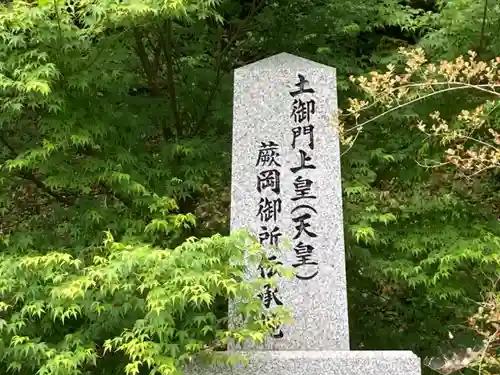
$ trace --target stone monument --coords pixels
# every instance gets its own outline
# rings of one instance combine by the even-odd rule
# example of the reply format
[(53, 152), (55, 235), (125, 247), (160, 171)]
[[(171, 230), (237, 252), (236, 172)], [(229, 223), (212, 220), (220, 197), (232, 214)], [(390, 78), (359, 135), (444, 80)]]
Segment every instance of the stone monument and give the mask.
[[(350, 351), (347, 306), (339, 141), (334, 124), (337, 116), (336, 72), (333, 68), (288, 54), (282, 53), (235, 70), (233, 122), (231, 230), (246, 228), (269, 250), (269, 255), (297, 272), (292, 280), (280, 280), (276, 288), (268, 288), (262, 291), (261, 298), (265, 307), (283, 305), (292, 311), (294, 324), (281, 326), (258, 348), (247, 347), (236, 353), (248, 356), (249, 365), (198, 367), (194, 365), (186, 369), (186, 374), (201, 375), (272, 375), (421, 375), (420, 359), (410, 351)], [(286, 237), (291, 243), (290, 249), (282, 253), (272, 254), (272, 248), (279, 245)], [(230, 346), (229, 351), (238, 350)]]

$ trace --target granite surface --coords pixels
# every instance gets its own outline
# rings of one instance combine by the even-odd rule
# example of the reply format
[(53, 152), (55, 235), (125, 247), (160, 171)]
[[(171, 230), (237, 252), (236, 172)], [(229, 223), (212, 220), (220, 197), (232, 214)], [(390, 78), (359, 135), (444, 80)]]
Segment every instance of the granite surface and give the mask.
[[(335, 127), (337, 105), (335, 69), (288, 54), (282, 53), (235, 70), (234, 84), (231, 219), (231, 230), (246, 228), (256, 236), (267, 233), (267, 245), (272, 238), (272, 229), (278, 228), (281, 233), (278, 258), (287, 267), (303, 263), (295, 268), (299, 276), (290, 281), (281, 280), (275, 295), (285, 307), (291, 308), (295, 323), (281, 328), (284, 337), (267, 339), (264, 348), (275, 350), (349, 350), (349, 342), (343, 229), (339, 142)], [(268, 175), (272, 169), (279, 174), (279, 191), (276, 182), (258, 190), (260, 176)], [(316, 197), (293, 201), (292, 197), (298, 197), (298, 187), (300, 182), (304, 193), (305, 182), (310, 182), (308, 195)], [(294, 172), (292, 168), (300, 166), (302, 154), (305, 159), (303, 166), (314, 165), (316, 168), (305, 168)], [(314, 368), (320, 363), (308, 357), (307, 361)], [(269, 142), (274, 142), (273, 156), (269, 151)], [(306, 91), (294, 96), (290, 94), (301, 89)], [(267, 147), (267, 157), (258, 151)], [(259, 270), (248, 271), (255, 277)], [(300, 78), (309, 82), (300, 86)], [(294, 360), (293, 366), (300, 366), (300, 362)], [(313, 129), (313, 144), (311, 144), (311, 129)], [(290, 240), (291, 246), (285, 246), (286, 240)], [(272, 297), (270, 306), (277, 303)], [(309, 256), (303, 256), (311, 249)], [(332, 357), (335, 362), (340, 357)], [(291, 146), (295, 138), (295, 147)]]
[[(241, 352), (230, 346), (227, 354), (245, 355), (249, 361), (248, 366), (240, 365), (235, 366), (192, 364), (183, 369), (187, 375), (421, 375), (421, 360), (410, 351), (350, 351), (343, 235), (339, 143), (335, 128), (337, 106), (335, 69), (288, 54), (279, 54), (236, 70), (234, 85), (231, 230), (246, 228), (266, 245), (269, 257), (275, 255), (284, 265), (296, 268), (297, 276), (291, 281), (280, 280), (278, 290), (262, 290), (263, 303), (282, 305), (292, 310), (295, 324), (280, 328), (281, 337), (269, 338), (264, 345), (258, 348), (247, 346)], [(256, 277), (263, 270), (249, 269), (247, 278)], [(274, 250), (272, 240), (278, 243), (278, 251)], [(291, 246), (285, 246), (286, 240), (290, 240)], [(274, 208), (265, 212), (264, 207)]]
[(256, 351), (243, 353), (249, 360), (248, 366), (239, 365), (232, 367), (219, 365), (209, 366), (191, 366), (185, 369), (185, 375), (321, 375), (421, 375), (421, 360), (411, 352), (405, 351), (282, 351), (278, 352), (270, 351)]

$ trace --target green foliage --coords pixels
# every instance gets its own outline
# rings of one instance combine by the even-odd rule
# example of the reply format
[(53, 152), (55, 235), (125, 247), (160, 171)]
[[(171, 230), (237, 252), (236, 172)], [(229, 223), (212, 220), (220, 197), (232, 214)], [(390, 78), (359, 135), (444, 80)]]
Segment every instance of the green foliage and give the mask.
[[(110, 19), (102, 16), (82, 28), (74, 25), (74, 16), (81, 22), (88, 22), (88, 10), (97, 11), (92, 3), (81, 3), (80, 10), (73, 13), (65, 9), (63, 3), (50, 3), (32, 8), (21, 2), (14, 2), (2, 18), (2, 39), (8, 41), (0, 46), (3, 95), (0, 120), (2, 152), (5, 167), (2, 174), (16, 185), (20, 178), (29, 181), (64, 206), (43, 207), (43, 220), (37, 215), (30, 217), (31, 246), (39, 248), (67, 246), (74, 251), (98, 244), (102, 240), (100, 233), (105, 230), (130, 238), (138, 237), (167, 247), (183, 240), (177, 228), (194, 226), (195, 220), (191, 212), (180, 215), (183, 203), (189, 205), (189, 200), (210, 197), (214, 192), (213, 187), (226, 177), (216, 166), (227, 157), (224, 139), (194, 138), (172, 139), (175, 130), (165, 124), (169, 119), (160, 98), (149, 102), (139, 96), (129, 96), (128, 91), (142, 80), (135, 71), (140, 68), (139, 59), (130, 59), (131, 40), (119, 40), (120, 34), (105, 36)], [(103, 12), (113, 19), (122, 11), (124, 17), (135, 15), (137, 8), (124, 8), (113, 3), (102, 3)], [(5, 212), (11, 211), (16, 202), (8, 200), (3, 203)], [(15, 227), (5, 233), (15, 237)], [(25, 37), (25, 41), (18, 41), (18, 35)], [(130, 34), (129, 29), (121, 32)]]
[(301, 1), (279, 0), (264, 9), (257, 17), (259, 22), (246, 40), (242, 42), (242, 48), (252, 50), (252, 60), (262, 58), (274, 53), (285, 52), (293, 53), (329, 65), (335, 66), (338, 72), (338, 86), (340, 90), (348, 90), (347, 75), (360, 73), (380, 58), (399, 45), (407, 45), (408, 42), (403, 35), (392, 35), (379, 31), (390, 28), (401, 28), (405, 34), (416, 31), (422, 23), (425, 13), (402, 2), (390, 0), (380, 1), (331, 1), (326, 3), (314, 0)]
[(422, 39), (422, 45), (439, 58), (450, 60), (461, 54), (465, 55), (469, 49), (478, 52), (482, 58), (488, 59), (496, 55), (499, 51), (500, 43), (498, 36), (498, 18), (500, 14), (500, 7), (497, 2), (489, 0), (480, 1), (468, 0), (443, 1), (443, 0), (436, 1), (439, 11), (427, 18), (424, 27), (430, 31)]
[[(181, 100), (188, 95), (181, 90), (178, 98), (174, 87), (186, 72), (179, 72), (171, 32), (180, 33), (211, 15), (217, 2), (204, 1), (158, 3), (76, 2), (71, 5), (51, 0), (33, 4), (17, 0), (0, 8), (0, 104), (0, 136), (1, 184), (0, 219), (1, 316), (2, 373), (79, 374), (119, 372), (173, 374), (193, 355), (222, 349), (228, 339), (261, 341), (285, 313), (277, 310), (269, 317), (256, 296), (263, 280), (249, 283), (242, 282), (244, 241), (237, 237), (190, 240), (192, 234), (205, 235), (226, 227), (225, 201), (220, 196), (229, 173), (219, 166), (229, 161), (227, 136), (206, 125), (202, 131), (195, 124), (207, 118), (188, 115), (189, 110)], [(227, 299), (240, 299), (238, 306), (245, 323), (238, 331), (226, 328)], [(186, 76), (203, 60), (203, 48), (185, 58), (191, 60)], [(143, 96), (137, 88), (146, 84), (152, 96)]]
[[(466, 130), (468, 147), (478, 141), (471, 136), (473, 126), (464, 115), (451, 122), (464, 109), (468, 109), (487, 98), (483, 92), (439, 93), (438, 89), (431, 89), (433, 97), (427, 100), (414, 100), (424, 96), (428, 87), (423, 85), (417, 94), (409, 91), (400, 96), (392, 104), (380, 99), (384, 93), (377, 93), (380, 101), (366, 107), (370, 121), (362, 118), (356, 122), (365, 124), (354, 145), (346, 155), (345, 168), (346, 215), (350, 221), (348, 228), (351, 232), (351, 266), (361, 270), (351, 284), (356, 298), (351, 305), (352, 315), (361, 322), (367, 316), (373, 316), (374, 310), (384, 319), (398, 323), (399, 330), (386, 335), (401, 348), (412, 347), (423, 356), (474, 347), (476, 333), (464, 326), (464, 320), (473, 313), (477, 301), (481, 301), (486, 293), (491, 292), (491, 280), (497, 279), (500, 268), (500, 223), (498, 219), (498, 168), (482, 175), (475, 173), (465, 177), (451, 164), (439, 164), (425, 168), (420, 161), (441, 159), (449, 147), (450, 140), (444, 136), (436, 141), (417, 130), (415, 124), (436, 110), (443, 114), (439, 121), (454, 130), (460, 129), (456, 123)], [(492, 106), (487, 110), (486, 123), (488, 128), (498, 129), (498, 114), (491, 110)], [(367, 332), (358, 339), (364, 347), (372, 347), (371, 333)], [(384, 76), (373, 72), (371, 76), (380, 78), (381, 87), (391, 88), (396, 79), (384, 86)], [(379, 292), (366, 292), (359, 287), (363, 283)], [(457, 70), (452, 63), (443, 61), (440, 66)], [(419, 78), (412, 77), (409, 84), (418, 88)], [(461, 106), (448, 106), (452, 100), (459, 102)], [(480, 164), (479, 159), (470, 158), (470, 162)], [(396, 71), (403, 71), (404, 67), (396, 66)], [(466, 67), (475, 66), (470, 62), (466, 62)], [(412, 336), (403, 336), (407, 332), (413, 332)], [(386, 318), (387, 310), (393, 316)], [(418, 332), (419, 341), (413, 341)], [(382, 342), (378, 336), (376, 346)]]
[[(500, 250), (500, 226), (489, 202), (483, 201), (485, 192), (470, 191), (467, 182), (453, 181), (453, 170), (426, 170), (415, 163), (415, 155), (421, 153), (422, 136), (416, 130), (410, 139), (405, 125), (398, 129), (385, 122), (383, 126), (372, 126), (345, 157), (343, 165), (346, 232), (350, 319), (353, 327), (364, 327), (350, 331), (352, 348), (373, 349), (410, 349), (422, 356), (435, 356), (459, 346), (470, 346), (476, 336), (465, 327), (459, 328), (475, 307), (474, 301), (480, 300), (482, 293), (490, 288), (489, 279), (498, 274)], [(449, 331), (454, 332), (455, 339), (449, 340)], [(376, 154), (369, 151), (384, 146)], [(392, 155), (391, 160), (383, 155)]]
[[(104, 246), (95, 249), (92, 260), (85, 261), (60, 251), (53, 251), (45, 255), (32, 254), (20, 255), (5, 253), (0, 257), (0, 292), (2, 296), (0, 326), (1, 367), (22, 373), (59, 374), (106, 373), (117, 371), (133, 374), (148, 368), (150, 373), (175, 374), (181, 369), (180, 365), (201, 352), (207, 354), (225, 345), (229, 338), (239, 343), (246, 340), (261, 341), (270, 331), (269, 320), (256, 293), (263, 287), (263, 280), (244, 282), (243, 277), (246, 264), (244, 260), (245, 248), (250, 257), (250, 265), (263, 263), (280, 270), (275, 264), (268, 263), (259, 246), (247, 247), (251, 243), (242, 234), (229, 237), (216, 236), (202, 240), (190, 239), (175, 249), (161, 249), (142, 244), (131, 245), (115, 242), (108, 232)], [(228, 297), (239, 299), (238, 310), (245, 324), (237, 328), (227, 328), (224, 317), (218, 316), (213, 311), (215, 305)], [(274, 320), (286, 316), (278, 311), (274, 311)], [(123, 358), (118, 363), (112, 363), (116, 358)]]
[[(282, 0), (271, 2), (192, 0), (180, 2), (88, 0), (69, 1), (47, 0), (32, 2), (15, 0), (0, 6), (0, 291), (0, 341), (4, 347), (0, 373), (94, 374), (111, 372), (144, 373), (155, 370), (166, 374), (197, 353), (214, 355), (227, 338), (261, 340), (270, 327), (252, 294), (263, 280), (250, 284), (241, 282), (243, 245), (238, 238), (217, 236), (197, 241), (189, 239), (228, 233), (232, 83), (231, 70), (277, 52), (290, 52), (337, 67), (341, 106), (350, 95), (347, 75), (364, 73), (380, 63), (394, 60), (394, 47), (419, 42), (438, 59), (481, 44), (484, 55), (498, 53), (495, 26), (499, 6), (488, 2), (486, 22), (482, 22), (483, 3), (470, 0), (439, 2), (437, 12), (420, 9), (416, 1), (348, 1)], [(409, 127), (412, 119), (431, 109), (428, 102), (419, 107), (387, 116), (361, 136), (353, 149), (342, 158), (352, 348), (410, 349), (421, 355), (434, 355), (452, 344), (448, 338), (449, 327), (461, 324), (498, 268), (498, 175), (471, 182), (456, 180), (453, 170), (427, 171), (414, 162), (442, 154), (441, 146), (423, 143), (422, 135)], [(238, 306), (247, 320), (241, 331), (231, 331), (225, 325), (228, 298), (243, 299)], [(444, 112), (469, 99), (449, 96), (433, 104)], [(465, 331), (464, 343), (471, 339)]]

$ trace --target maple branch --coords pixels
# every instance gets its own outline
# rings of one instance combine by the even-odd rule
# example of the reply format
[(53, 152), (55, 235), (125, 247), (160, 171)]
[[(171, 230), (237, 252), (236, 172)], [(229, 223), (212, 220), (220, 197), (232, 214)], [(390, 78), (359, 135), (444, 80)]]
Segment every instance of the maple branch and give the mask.
[(176, 133), (178, 137), (182, 134), (182, 122), (177, 99), (173, 65), (174, 64), (173, 55), (173, 47), (172, 34), (173, 24), (172, 19), (168, 18), (164, 23), (164, 30), (160, 30), (159, 33), (160, 42), (163, 50), (166, 61), (167, 75), (167, 85), (171, 107), (174, 117)]
[(222, 58), (229, 50), (231, 46), (242, 34), (246, 30), (249, 23), (255, 14), (257, 12), (262, 8), (266, 1), (262, 0), (257, 5), (255, 0), (253, 0), (251, 10), (248, 16), (240, 24), (223, 49), (222, 46), (222, 34), (219, 43), (219, 50), (216, 57), (216, 80), (211, 90), (205, 107), (196, 125), (196, 128), (200, 128), (206, 119), (212, 103), (223, 77), (227, 73), (222, 70)]
[[(30, 171), (18, 171), (17, 173), (18, 177), (28, 180), (35, 184), (38, 188), (47, 194), (51, 196), (61, 203), (68, 204), (66, 205), (71, 205), (75, 202), (74, 198), (69, 198), (65, 196), (55, 192), (45, 185), (45, 183), (34, 174)], [(0, 141), (10, 152), (14, 157), (18, 154), (12, 146), (8, 143), (3, 134), (0, 134)]]
[[(478, 85), (472, 85), (464, 83), (456, 83), (462, 85), (457, 87), (451, 87), (437, 91), (432, 92), (428, 94), (424, 95), (402, 104), (393, 107), (372, 118), (369, 119), (346, 130), (346, 132), (361, 128), (365, 125), (378, 119), (390, 113), (407, 106), (436, 95), (446, 92), (464, 89), (472, 88), (476, 89), (500, 96), (500, 93), (485, 89), (482, 87), (500, 87), (500, 85), (492, 85), (488, 84)], [(417, 85), (425, 85), (423, 84), (414, 84)], [(371, 104), (374, 105), (374, 103)]]
[(134, 34), (135, 44), (134, 48), (140, 60), (153, 96), (158, 96), (160, 93), (160, 89), (158, 83), (158, 70), (159, 64), (157, 64), (158, 57), (155, 53), (155, 64), (152, 64), (150, 60), (143, 41), (144, 36), (141, 30), (135, 27), (133, 31)]

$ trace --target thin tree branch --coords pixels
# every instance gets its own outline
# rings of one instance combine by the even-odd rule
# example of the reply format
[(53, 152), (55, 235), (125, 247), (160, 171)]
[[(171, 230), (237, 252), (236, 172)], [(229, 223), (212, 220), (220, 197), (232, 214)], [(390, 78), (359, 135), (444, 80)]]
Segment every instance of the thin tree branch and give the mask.
[(62, 51), (62, 30), (60, 17), (59, 6), (58, 8), (57, 0), (53, 0), (54, 2), (54, 7), (57, 20), (58, 28), (58, 55), (60, 55)]
[[(448, 85), (452, 84), (465, 86), (471, 88), (475, 88), (481, 91), (483, 91), (500, 97), (500, 93), (490, 90), (485, 89), (482, 87), (500, 87), (500, 85), (482, 84), (484, 85), (472, 85), (467, 83), (459, 82), (450, 82), (446, 82), (426, 83), (415, 83), (398, 86), (397, 88), (392, 88), (390, 91), (391, 93), (398, 90), (406, 88), (414, 87), (431, 86), (437, 86)], [(362, 108), (362, 111), (365, 111), (376, 105), (381, 102), (376, 100), (368, 106)], [(436, 94), (440, 93), (444, 91), (451, 91), (449, 90), (432, 91)], [(418, 101), (419, 99), (423, 99), (426, 97), (420, 97), (411, 102), (412, 103)], [(410, 103), (405, 103), (401, 105), (398, 104), (398, 108), (402, 107)], [(346, 130), (349, 131), (356, 128), (355, 127)], [(459, 88), (464, 88), (463, 86)], [(427, 96), (432, 96), (431, 94)]]
[[(74, 204), (74, 200), (53, 191), (48, 187), (46, 186), (44, 182), (37, 177), (30, 171), (20, 171), (16, 173), (19, 177), (23, 178), (32, 182), (41, 190), (47, 194), (51, 196), (61, 203), (65, 204), (70, 205)], [(14, 157), (18, 154), (12, 146), (10, 145), (2, 134), (0, 134), (0, 141), (11, 153)]]
[(4, 145), (13, 155), (17, 155), (16, 151), (15, 150), (6, 140), (4, 136), (0, 133), (0, 140)]
[(480, 38), (479, 43), (479, 50), (482, 51), (483, 49), (483, 43), (485, 32), (485, 28), (487, 16), (488, 8), (488, 0), (484, 0), (484, 7), (482, 23), (481, 30)]
[(140, 60), (147, 78), (149, 86), (154, 97), (160, 95), (160, 90), (158, 84), (158, 78), (157, 76), (159, 64), (153, 65), (150, 60), (147, 52), (144, 45), (143, 40), (144, 35), (143, 35), (142, 31), (135, 27), (133, 31), (135, 42), (135, 49), (138, 56)]
[(223, 53), (222, 44), (222, 38), (224, 34), (222, 30), (218, 41), (219, 49), (216, 58), (216, 78), (209, 95), (204, 108), (200, 117), (199, 117), (194, 129), (195, 135), (206, 120), (207, 116), (216, 93), (218, 89), (223, 76), (221, 60), (222, 60), (222, 51)]
[(361, 132), (361, 130), (357, 130), (359, 131), (357, 132), (355, 137), (347, 149), (342, 153), (341, 153), (340, 157), (344, 156), (347, 152), (349, 152), (351, 148), (352, 148), (358, 137)]
[(432, 168), (438, 168), (443, 166), (448, 165), (451, 163), (449, 162), (438, 163), (434, 165), (431, 165), (421, 164), (418, 160), (414, 159), (415, 163), (421, 167), (429, 169)]
[(133, 205), (133, 201), (127, 197), (123, 195), (118, 192), (114, 191), (104, 183), (100, 181), (99, 185), (106, 193), (108, 195), (117, 199), (118, 200), (127, 207), (127, 208), (132, 209)]
[[(105, 45), (105, 46), (99, 49), (93, 58), (89, 59), (89, 60), (86, 66), (79, 70), (78, 71), (79, 74), (91, 68), (97, 61), (104, 51), (105, 51), (110, 47)], [(106, 44), (109, 40), (113, 41), (113, 39), (117, 39), (129, 32), (130, 29), (125, 29), (125, 30), (119, 33), (112, 36), (107, 37), (105, 40), (104, 44)]]
[(484, 89), (481, 87), (500, 87), (500, 85), (472, 85), (463, 83), (459, 83), (463, 86), (455, 87), (451, 87), (430, 93), (417, 98), (410, 101), (397, 106), (393, 107), (374, 117), (361, 123), (346, 130), (346, 132), (361, 128), (365, 125), (378, 119), (386, 115), (387, 114), (417, 102), (442, 93), (456, 90), (472, 88), (476, 89), (490, 93), (500, 96), (500, 94), (489, 90)]
[(223, 77), (225, 76), (226, 72), (222, 70), (222, 60), (223, 56), (227, 53), (232, 45), (241, 35), (247, 28), (250, 21), (253, 17), (265, 4), (265, 0), (261, 0), (257, 6), (256, 0), (252, 0), (252, 7), (250, 13), (244, 21), (240, 23), (237, 29), (223, 49), (221, 41), (222, 39), (222, 34), (219, 43), (219, 52), (216, 58), (216, 67), (217, 73), (216, 80), (209, 95), (206, 105), (196, 125), (197, 129), (201, 127), (206, 120), (212, 103)]
[(485, 355), (486, 357), (486, 353), (489, 348), (489, 347), (494, 340), (496, 340), (497, 336), (497, 335), (500, 331), (500, 329), (497, 329), (496, 332), (491, 335), (488, 339), (484, 347), (479, 361), (479, 365), (478, 374), (481, 375), (482, 375), (482, 371)]
[[(175, 126), (177, 137), (181, 136), (182, 132), (182, 123), (178, 105), (175, 83), (173, 65), (173, 55), (172, 34), (173, 24), (172, 19), (168, 18), (164, 23), (164, 29), (159, 31), (160, 42), (166, 59), (167, 73), (167, 84), (171, 108), (174, 116)], [(167, 136), (165, 130), (166, 126), (163, 126), (165, 138)]]
[(74, 199), (69, 198), (57, 193), (53, 191), (48, 187), (38, 178), (31, 172), (24, 172), (22, 171), (18, 174), (23, 178), (33, 182), (38, 188), (47, 194), (51, 196), (60, 202), (65, 204), (70, 205), (74, 204)]
[(179, 80), (183, 83), (185, 87), (188, 92), (192, 105), (192, 111), (191, 111), (183, 115), (189, 115), (192, 124), (198, 117), (198, 105), (196, 101), (197, 99), (189, 82), (187, 78), (181, 73), (182, 71), (179, 62), (179, 57), (174, 54), (173, 58), (175, 66), (178, 72), (177, 76)]
[[(154, 38), (150, 37), (149, 33), (148, 32), (145, 36), (148, 42), (153, 53), (153, 61), (152, 66), (157, 74), (157, 76), (160, 72), (161, 64), (161, 58), (162, 52), (161, 47), (161, 43), (154, 40)], [(161, 86), (158, 81), (158, 83), (157, 83), (161, 90)]]
[(493, 95), (500, 96), (500, 93), (496, 92), (497, 91), (489, 90), (482, 87), (500, 87), (500, 85), (484, 84), (480, 84), (476, 85), (465, 82), (452, 82), (446, 81), (446, 82), (424, 83), (417, 83), (402, 85), (397, 88), (393, 89), (396, 90), (399, 88), (416, 87), (427, 86), (432, 85), (430, 86), (451, 85), (460, 85), (465, 86), (471, 88), (475, 88), (479, 90)]
[(458, 137), (461, 138), (466, 139), (481, 144), (486, 147), (491, 148), (496, 151), (500, 151), (500, 149), (499, 149), (491, 144), (485, 142), (475, 138), (468, 136), (464, 136), (462, 137)]

